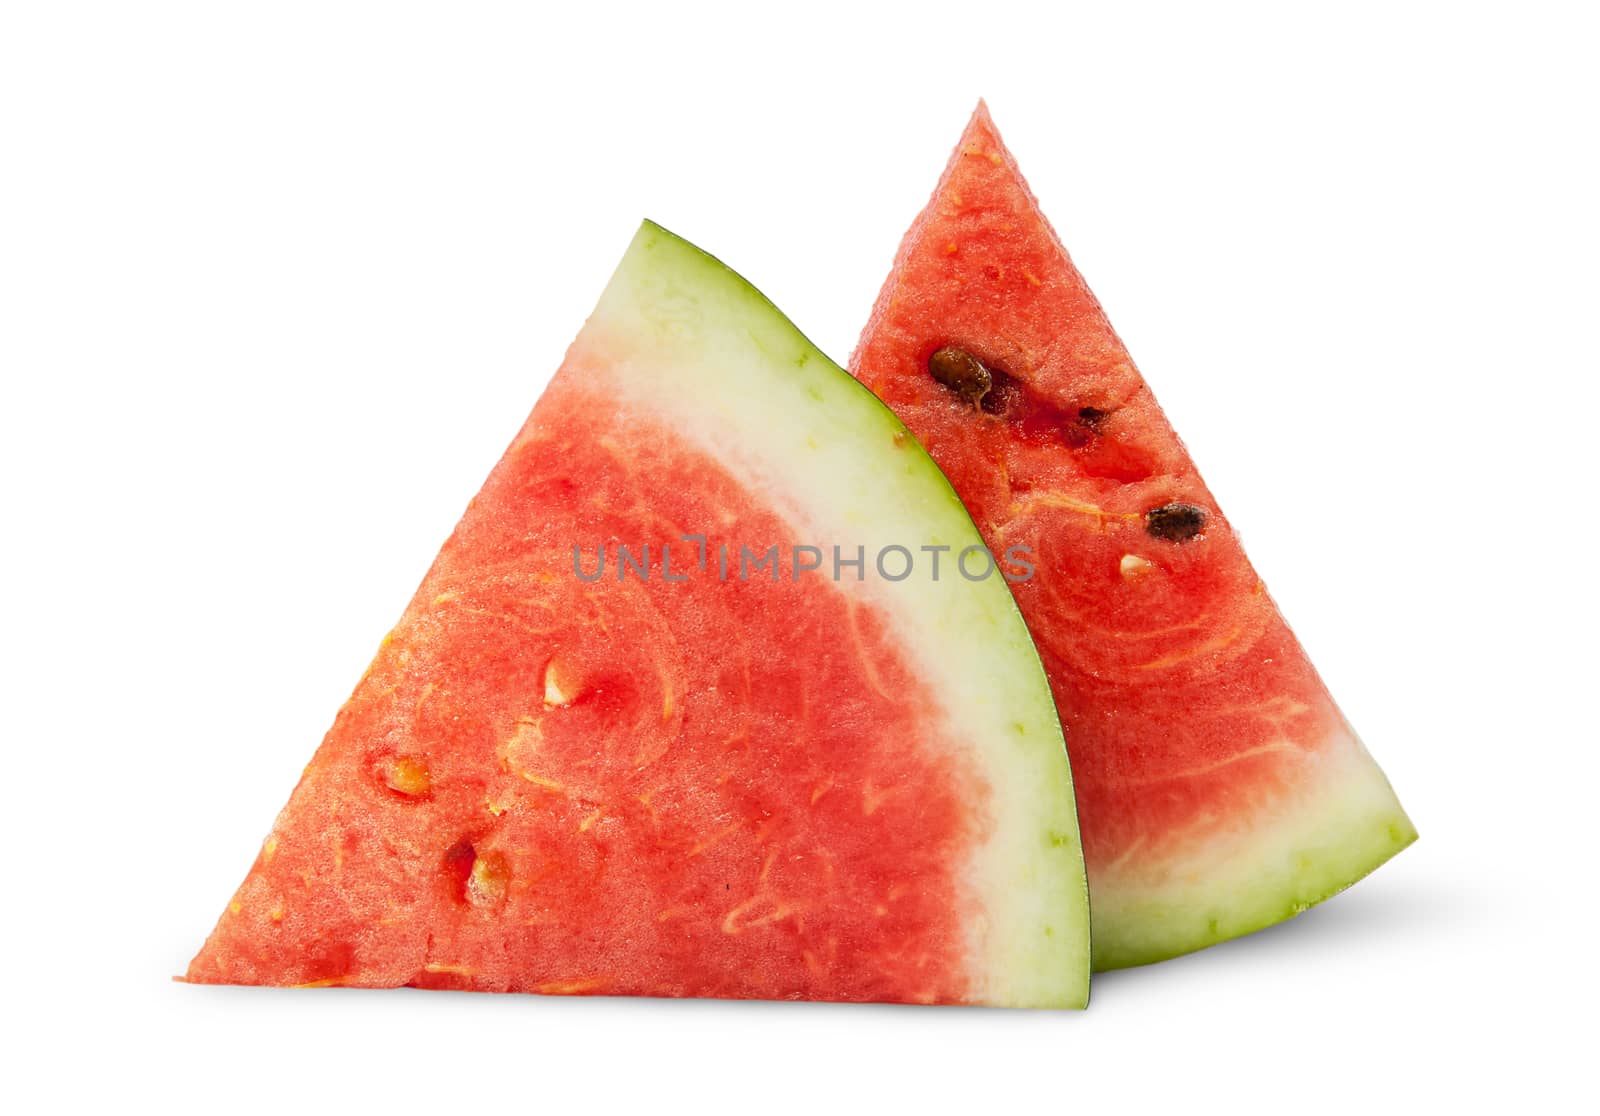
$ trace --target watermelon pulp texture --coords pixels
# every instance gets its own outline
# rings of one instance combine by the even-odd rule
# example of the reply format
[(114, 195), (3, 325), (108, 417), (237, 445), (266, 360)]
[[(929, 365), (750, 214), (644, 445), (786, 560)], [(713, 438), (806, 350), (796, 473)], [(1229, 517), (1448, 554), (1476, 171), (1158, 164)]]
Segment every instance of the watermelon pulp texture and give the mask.
[[(764, 298), (718, 262), (647, 222), (547, 391), (455, 530), (322, 744), (187, 978), (194, 982), (425, 987), (498, 991), (1082, 1006), (1088, 991), (1087, 897), (1064, 745), (1039, 660), (1003, 582), (779, 575), (720, 576), (719, 547), (779, 548), (787, 568), (792, 545), (975, 544), (978, 533), (943, 477), (890, 412), (812, 346)], [(649, 547), (651, 580), (620, 574), (616, 546)]]
[(1168, 958), (1277, 922), (1347, 886), (1411, 842), (1416, 834), (1386, 781), (1345, 721), (1249, 562), (1228, 522), (1095, 299), (1042, 214), (981, 103), (925, 210), (910, 228), (852, 360), (850, 369), (908, 424), (952, 481), (992, 549), (1030, 545), (1038, 575), (1012, 587), (1040, 651), (1067, 731), (1091, 888), (1095, 968), (1121, 967)]

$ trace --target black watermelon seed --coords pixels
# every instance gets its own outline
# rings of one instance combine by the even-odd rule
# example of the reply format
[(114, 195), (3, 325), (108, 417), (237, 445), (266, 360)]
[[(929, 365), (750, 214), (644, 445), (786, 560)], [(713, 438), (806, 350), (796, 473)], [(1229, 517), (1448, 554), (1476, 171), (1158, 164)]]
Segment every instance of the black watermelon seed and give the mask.
[(965, 401), (975, 404), (980, 403), (993, 384), (993, 379), (988, 368), (971, 353), (953, 346), (945, 346), (934, 352), (928, 360), (928, 371), (939, 383), (954, 391)]
[(1195, 537), (1203, 531), (1208, 515), (1204, 508), (1180, 502), (1174, 502), (1150, 510), (1146, 513), (1145, 522), (1147, 533), (1156, 538), (1175, 543), (1182, 543)]

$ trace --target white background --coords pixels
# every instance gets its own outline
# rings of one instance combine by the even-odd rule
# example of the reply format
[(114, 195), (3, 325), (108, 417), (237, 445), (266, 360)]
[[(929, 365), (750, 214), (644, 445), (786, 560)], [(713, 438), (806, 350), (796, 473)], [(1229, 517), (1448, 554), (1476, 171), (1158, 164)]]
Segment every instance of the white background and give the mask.
[[(1049, 1112), (1361, 1110), (1534, 1103), (1578, 1108), (1595, 1037), (1596, 491), (1596, 36), (1582, 6), (1027, 6), (989, 1), (885, 11), (863, 3), (644, 8), (376, 4), (7, 4), (0, 18), (0, 444), (3, 509), (3, 1005), (13, 1111), (147, 1098), (164, 1110), (311, 1112), (376, 1099), (398, 1111), (702, 1111), (975, 1109)], [(1097, 978), (1087, 1014), (189, 988), (171, 981), (203, 939), (338, 706), (573, 337), (641, 216), (655, 217), (743, 270), (838, 360), (847, 357), (903, 231), (928, 193), (979, 94), (1248, 544), (1259, 568), (1419, 825), (1423, 840), (1350, 892), (1288, 925), (1169, 964)]]

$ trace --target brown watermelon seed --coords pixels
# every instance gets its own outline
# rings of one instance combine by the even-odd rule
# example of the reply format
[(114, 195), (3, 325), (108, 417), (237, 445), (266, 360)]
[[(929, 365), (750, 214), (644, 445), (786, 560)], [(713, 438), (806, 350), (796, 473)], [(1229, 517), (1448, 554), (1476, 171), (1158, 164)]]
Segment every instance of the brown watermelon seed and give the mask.
[(965, 401), (972, 404), (979, 404), (992, 387), (993, 379), (989, 369), (971, 353), (953, 346), (945, 346), (934, 352), (928, 360), (928, 369), (933, 378), (946, 387), (954, 391)]
[(1098, 430), (1099, 425), (1109, 412), (1088, 405), (1078, 410), (1078, 418), (1083, 425), (1091, 430)]
[(1150, 510), (1146, 513), (1145, 522), (1147, 533), (1156, 538), (1175, 543), (1182, 543), (1195, 537), (1203, 531), (1208, 515), (1204, 508), (1180, 502), (1173, 502)]

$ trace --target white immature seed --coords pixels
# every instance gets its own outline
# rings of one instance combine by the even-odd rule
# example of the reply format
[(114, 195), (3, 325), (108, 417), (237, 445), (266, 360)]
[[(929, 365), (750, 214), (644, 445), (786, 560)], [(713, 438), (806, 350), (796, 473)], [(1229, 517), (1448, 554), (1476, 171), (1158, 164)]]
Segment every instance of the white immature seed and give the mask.
[(544, 694), (543, 703), (546, 708), (557, 708), (569, 705), (577, 695), (577, 687), (573, 680), (564, 673), (559, 660), (553, 659), (546, 666), (544, 677)]
[(1129, 553), (1122, 556), (1119, 567), (1121, 575), (1126, 579), (1133, 580), (1144, 576), (1154, 569), (1153, 563), (1143, 557)]

